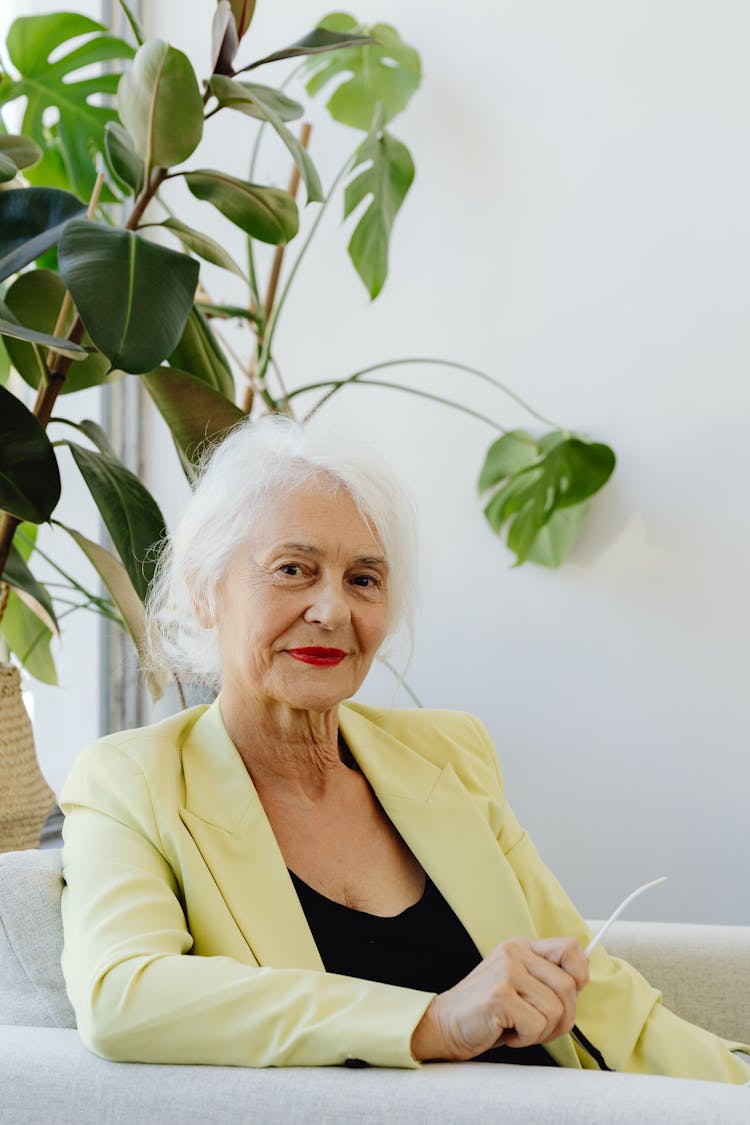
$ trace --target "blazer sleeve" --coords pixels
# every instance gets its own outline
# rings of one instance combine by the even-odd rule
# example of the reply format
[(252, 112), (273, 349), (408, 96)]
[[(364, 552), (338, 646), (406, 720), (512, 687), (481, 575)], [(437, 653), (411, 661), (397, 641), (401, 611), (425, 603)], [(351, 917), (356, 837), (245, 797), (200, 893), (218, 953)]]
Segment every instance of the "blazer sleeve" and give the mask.
[[(600, 944), (590, 957), (590, 981), (578, 996), (576, 1022), (587, 1038), (600, 1050), (609, 1066), (616, 1071), (699, 1079), (744, 1084), (750, 1077), (749, 1068), (732, 1051), (749, 1051), (746, 1045), (728, 1041), (680, 1018), (662, 1005), (661, 995), (626, 961), (610, 956)], [(573, 936), (585, 949), (593, 934), (552, 872), (545, 866), (527, 832), (520, 825), (506, 800), (496, 752), (485, 726), (475, 719), (478, 735), (494, 778), (492, 787), (499, 796), (502, 812), (498, 841), (520, 884), (540, 937)]]
[(418, 1067), (410, 1051), (411, 1036), (434, 994), (306, 969), (279, 969), (249, 965), (227, 956), (199, 956), (191, 953), (192, 944), (175, 875), (165, 857), (147, 783), (137, 763), (114, 744), (99, 744), (80, 756), (60, 798), (65, 817), (63, 862), (65, 883), (62, 900), (64, 932), (63, 972), (83, 1043), (95, 1053), (111, 1060), (249, 1066), (314, 1066), (340, 1064), (355, 1058), (376, 1066)]

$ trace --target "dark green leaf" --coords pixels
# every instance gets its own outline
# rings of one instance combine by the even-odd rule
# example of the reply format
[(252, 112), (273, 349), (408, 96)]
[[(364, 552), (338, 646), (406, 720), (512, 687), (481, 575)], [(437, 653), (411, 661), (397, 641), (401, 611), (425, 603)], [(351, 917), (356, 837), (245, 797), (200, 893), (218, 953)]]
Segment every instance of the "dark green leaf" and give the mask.
[(127, 130), (118, 122), (113, 121), (106, 124), (104, 136), (104, 152), (108, 167), (114, 179), (123, 190), (137, 194), (143, 187), (145, 176), (145, 167), (143, 161), (136, 152), (133, 140)]
[(10, 182), (15, 178), (18, 172), (18, 168), (11, 158), (0, 152), (0, 184)]
[(7, 383), (10, 372), (10, 362), (4, 342), (0, 337), (0, 386), (3, 386)]
[(532, 436), (523, 430), (514, 430), (506, 433), (493, 444), (488, 451), (478, 482), (478, 491), (482, 494), (505, 477), (516, 473), (537, 461), (539, 456), (539, 450)]
[(16, 323), (7, 321), (0, 318), (0, 335), (19, 340), (32, 342), (57, 351), (62, 355), (69, 357), (74, 360), (82, 360), (88, 356), (85, 348), (66, 339), (39, 332)]
[(255, 103), (252, 92), (259, 90), (265, 103), (270, 106), (277, 117), (284, 122), (297, 120), (303, 116), (304, 108), (301, 103), (287, 96), (283, 91), (259, 84), (242, 82), (219, 75), (214, 75), (209, 84), (212, 93), (220, 105), (239, 109), (247, 115), (259, 120), (266, 119), (263, 109)]
[(60, 271), (93, 343), (109, 360), (112, 366), (134, 374), (145, 372), (158, 365), (173, 351), (181, 336), (192, 304), (199, 273), (199, 264), (186, 256), (147, 241), (131, 231), (107, 227), (84, 219), (67, 224), (59, 248)]
[(53, 632), (59, 631), (52, 601), (47, 591), (35, 578), (20, 551), (12, 543), (6, 567), (1, 579), (16, 590), (29, 609)]
[(116, 455), (107, 435), (100, 425), (94, 421), (89, 419), (85, 419), (77, 424), (79, 430), (85, 434), (100, 451), (116, 460)]
[(354, 167), (364, 164), (370, 165), (346, 186), (344, 216), (348, 216), (366, 197), (371, 196), (370, 203), (354, 231), (348, 249), (352, 262), (373, 299), (379, 294), (387, 276), (389, 240), (393, 222), (413, 181), (414, 166), (408, 149), (399, 141), (380, 127), (376, 118), (376, 125), (357, 151)]
[[(110, 594), (122, 618), (124, 624), (135, 646), (141, 666), (145, 668), (148, 659), (147, 628), (144, 606), (126, 570), (118, 559), (103, 547), (72, 528), (60, 524), (77, 543), (99, 575)], [(152, 675), (147, 674), (146, 678), (153, 699), (159, 699), (163, 690), (163, 682)]]
[(0, 192), (0, 282), (17, 272), (58, 242), (65, 223), (72, 218), (80, 216), (87, 208), (70, 193), (51, 188), (31, 187)]
[(0, 628), (5, 642), (28, 673), (40, 681), (52, 685), (58, 684), (57, 675), (50, 648), (52, 633), (32, 611), (27, 607), (16, 593), (11, 591)]
[(264, 242), (274, 244), (286, 243), (296, 235), (298, 228), (298, 213), (296, 205), (289, 193), (280, 189), (256, 185), (213, 170), (201, 170), (184, 175), (190, 191), (198, 198), (210, 202), (233, 223), (252, 237)]
[(298, 140), (286, 127), (277, 109), (279, 101), (278, 91), (252, 83), (240, 83), (222, 75), (214, 75), (210, 83), (210, 89), (221, 105), (230, 107), (268, 121), (277, 133), (289, 151), (304, 180), (308, 202), (321, 202), (324, 197), (322, 185), (314, 165), (308, 153)]
[(130, 70), (122, 76), (118, 93), (118, 102), (121, 120), (133, 138), (136, 150), (148, 169), (156, 165), (166, 167), (182, 163), (190, 156), (201, 140), (203, 129), (203, 103), (195, 73), (186, 55), (159, 39), (152, 39), (139, 48)]
[[(6, 294), (6, 304), (15, 319), (32, 329), (36, 335), (48, 334), (51, 341), (65, 293), (65, 285), (58, 274), (47, 270), (33, 270), (20, 275)], [(86, 354), (84, 347), (91, 342), (84, 336), (83, 347), (75, 354), (78, 361), (70, 369), (60, 391), (65, 394), (101, 384), (107, 378), (108, 366), (106, 359), (98, 353)], [(36, 352), (30, 343), (22, 342), (29, 337), (20, 336), (7, 342), (8, 351), (15, 368), (28, 385), (38, 388), (42, 373)], [(72, 324), (74, 314), (73, 310), (63, 330), (68, 331)], [(55, 347), (47, 340), (46, 346)], [(66, 343), (66, 348), (77, 347)]]
[(0, 387), (0, 508), (21, 519), (36, 523), (47, 521), (59, 500), (61, 488), (59, 473), (54, 451), (42, 426), (21, 401), (4, 387)]
[(149, 584), (153, 577), (156, 561), (156, 550), (164, 535), (164, 521), (156, 502), (134, 474), (119, 462), (108, 456), (85, 448), (74, 443), (68, 443), (76, 463), (92, 495), (119, 556), (141, 601), (145, 601)]
[(208, 322), (200, 310), (194, 305), (187, 320), (183, 334), (177, 346), (169, 357), (169, 365), (187, 372), (206, 385), (221, 394), (223, 398), (233, 399), (235, 391), (234, 382), (230, 367)]
[(195, 230), (174, 217), (170, 217), (159, 224), (155, 224), (174, 233), (186, 250), (196, 254), (206, 261), (232, 272), (247, 282), (246, 278), (240, 267), (228, 252), (217, 241), (201, 232)]
[[(114, 91), (119, 75), (112, 71), (112, 64), (132, 57), (134, 51), (127, 43), (108, 34), (102, 25), (86, 17), (72, 13), (58, 12), (45, 15), (22, 17), (13, 22), (7, 38), (8, 54), (22, 77), (14, 86), (14, 97), (26, 96), (27, 102), (21, 130), (44, 148), (50, 127), (56, 129), (61, 144), (68, 182), (75, 192), (85, 198), (89, 198), (96, 176), (95, 153), (102, 149), (104, 125), (116, 117), (114, 110), (102, 102), (102, 97)], [(78, 72), (99, 63), (110, 63), (107, 72), (94, 77), (79, 78)], [(50, 126), (49, 113), (57, 115), (56, 125)], [(82, 43), (77, 41), (84, 35), (90, 36)], [(77, 45), (70, 47), (69, 40), (76, 40)], [(49, 60), (53, 51), (56, 59)]]
[(396, 30), (388, 24), (377, 24), (369, 28), (360, 27), (352, 17), (342, 13), (335, 13), (321, 21), (321, 27), (329, 28), (336, 32), (356, 30), (366, 32), (376, 44), (343, 49), (321, 60), (313, 60), (310, 66), (314, 73), (307, 85), (308, 94), (314, 95), (332, 81), (346, 75), (346, 79), (338, 84), (327, 104), (329, 111), (335, 120), (362, 130), (369, 131), (379, 104), (383, 106), (386, 124), (404, 110), (421, 81), (421, 66), (418, 52), (402, 41)]
[(161, 367), (141, 378), (166, 422), (176, 443), (191, 463), (196, 464), (207, 443), (220, 439), (227, 431), (246, 418), (244, 412), (231, 401), (205, 383), (184, 371), (179, 371), (171, 367)]
[(30, 167), (38, 163), (42, 156), (42, 151), (34, 141), (25, 136), (13, 134), (0, 134), (0, 154), (10, 159), (18, 170)]
[[(370, 36), (339, 31), (320, 26), (289, 46), (266, 56), (242, 68), (236, 73), (243, 73), (269, 63), (295, 57), (320, 54), (326, 52), (347, 48), (351, 49), (355, 45), (361, 46), (375, 41)], [(352, 19), (351, 26), (355, 27), (357, 22)]]

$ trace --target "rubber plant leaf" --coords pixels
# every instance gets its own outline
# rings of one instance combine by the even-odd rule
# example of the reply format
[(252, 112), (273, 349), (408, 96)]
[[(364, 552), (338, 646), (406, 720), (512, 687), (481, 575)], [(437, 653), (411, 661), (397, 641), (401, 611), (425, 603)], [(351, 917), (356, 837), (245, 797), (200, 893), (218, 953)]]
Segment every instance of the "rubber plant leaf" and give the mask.
[(207, 444), (218, 441), (233, 427), (244, 420), (246, 416), (241, 409), (214, 389), (187, 372), (168, 367), (160, 367), (141, 378), (168, 426), (177, 445), (192, 465), (196, 465)]
[(316, 169), (307, 151), (285, 125), (277, 110), (277, 92), (270, 88), (248, 83), (241, 83), (222, 75), (214, 75), (210, 82), (210, 89), (221, 105), (245, 112), (254, 117), (266, 120), (278, 134), (290, 153), (302, 176), (305, 186), (308, 202), (321, 202), (324, 197), (322, 185)]
[(196, 230), (174, 217), (169, 218), (156, 225), (170, 231), (180, 242), (185, 250), (195, 254), (204, 260), (231, 272), (245, 281), (248, 281), (240, 266), (223, 246), (210, 236)]
[(219, 0), (212, 22), (211, 43), (212, 73), (231, 75), (233, 71), (233, 64), (238, 50), (239, 42), (236, 23), (229, 0)]
[(114, 121), (107, 123), (104, 134), (104, 154), (107, 165), (114, 180), (126, 192), (136, 194), (142, 189), (145, 178), (145, 166), (141, 157), (137, 154), (132, 137), (121, 123)]
[(121, 563), (111, 552), (74, 529), (63, 524), (58, 524), (74, 539), (98, 574), (110, 594), (125, 627), (133, 642), (153, 700), (159, 699), (163, 693), (164, 682), (162, 678), (153, 674), (148, 668), (147, 624), (144, 606), (126, 570)]
[(0, 627), (0, 631), (8, 647), (28, 673), (41, 682), (55, 686), (58, 682), (57, 674), (50, 646), (53, 635), (51, 631), (15, 592), (11, 590)]
[[(303, 56), (316, 55), (332, 51), (364, 46), (376, 41), (369, 36), (336, 29), (331, 25), (325, 27), (321, 25), (287, 47), (274, 52), (241, 68), (236, 73), (243, 73), (272, 62)], [(344, 19), (352, 27), (357, 26), (356, 21), (347, 15)]]
[(0, 192), (0, 281), (4, 280), (36, 259), (51, 247), (56, 245), (67, 221), (85, 213), (86, 206), (68, 192), (53, 188), (31, 187)]
[[(95, 153), (102, 148), (105, 123), (117, 116), (109, 103), (119, 80), (118, 64), (133, 57), (133, 48), (123, 40), (110, 35), (103, 25), (85, 16), (67, 12), (55, 12), (51, 14), (19, 17), (10, 27), (6, 42), (8, 54), (19, 75), (8, 92), (8, 96), (27, 98), (21, 129), (44, 149), (48, 146), (50, 131), (58, 138), (68, 184), (83, 198), (89, 198), (96, 176)], [(92, 76), (89, 69), (103, 63), (108, 64), (106, 72)], [(43, 165), (39, 165), (35, 172), (41, 172)]]
[(58, 467), (53, 447), (40, 423), (18, 398), (4, 387), (0, 387), (0, 509), (20, 519), (39, 524), (48, 520), (60, 497), (61, 487)]
[(35, 578), (21, 552), (12, 543), (6, 566), (1, 579), (15, 590), (20, 598), (51, 632), (58, 633), (58, 625), (51, 597), (42, 584)]
[(191, 258), (148, 241), (129, 230), (107, 227), (89, 220), (77, 220), (66, 225), (59, 247), (60, 272), (93, 343), (108, 359), (111, 366), (133, 374), (145, 373), (161, 363), (177, 345), (191, 309), (199, 272), (199, 264)]
[(122, 122), (133, 138), (136, 150), (148, 170), (154, 166), (170, 167), (182, 163), (191, 155), (201, 140), (203, 129), (203, 102), (195, 73), (186, 55), (162, 40), (154, 39), (146, 42), (137, 51), (131, 69), (122, 76), (118, 92), (118, 106)]
[[(60, 275), (50, 270), (37, 269), (22, 273), (8, 290), (5, 297), (5, 308), (0, 301), (0, 316), (8, 314), (8, 318), (25, 325), (25, 332), (8, 332), (7, 348), (15, 369), (30, 386), (38, 388), (43, 372), (39, 351), (32, 343), (40, 344), (66, 355), (70, 354), (77, 362), (69, 368), (67, 375), (61, 386), (61, 393), (65, 394), (101, 384), (106, 379), (109, 365), (100, 353), (86, 351), (90, 341), (85, 334), (81, 345), (76, 345), (63, 338), (58, 345), (52, 336), (66, 291)], [(72, 309), (62, 331), (69, 331), (75, 315)]]
[(377, 114), (373, 129), (357, 151), (353, 167), (366, 166), (346, 187), (344, 199), (344, 216), (348, 217), (368, 196), (371, 201), (355, 228), (348, 247), (352, 262), (373, 299), (379, 294), (387, 277), (389, 243), (393, 223), (414, 178), (414, 165), (408, 148), (381, 127), (381, 115)]
[(234, 224), (251, 236), (261, 241), (272, 244), (286, 243), (296, 235), (299, 221), (297, 207), (290, 194), (282, 189), (256, 185), (213, 170), (199, 170), (185, 174), (185, 180), (191, 192), (198, 198), (209, 202)]
[(234, 381), (230, 367), (206, 318), (197, 306), (193, 306), (187, 319), (183, 334), (177, 346), (168, 358), (169, 366), (186, 371), (204, 384), (221, 394), (224, 398), (233, 399), (235, 392)]
[(339, 32), (366, 34), (375, 43), (343, 49), (321, 59), (312, 59), (308, 67), (314, 71), (306, 86), (309, 95), (315, 95), (335, 80), (338, 84), (326, 105), (335, 121), (366, 131), (370, 130), (378, 106), (382, 105), (386, 124), (405, 109), (421, 82), (421, 63), (417, 50), (403, 42), (395, 28), (385, 23), (364, 27), (347, 13), (334, 13), (321, 21), (321, 28)]
[(164, 520), (154, 499), (134, 474), (118, 461), (107, 455), (68, 442), (74, 459), (103, 519), (118, 555), (141, 601), (145, 601), (149, 585), (153, 577), (156, 563), (156, 553), (165, 533)]
[(13, 179), (21, 169), (28, 168), (38, 163), (42, 156), (42, 152), (38, 145), (31, 139), (16, 134), (0, 134), (0, 182), (7, 182)]

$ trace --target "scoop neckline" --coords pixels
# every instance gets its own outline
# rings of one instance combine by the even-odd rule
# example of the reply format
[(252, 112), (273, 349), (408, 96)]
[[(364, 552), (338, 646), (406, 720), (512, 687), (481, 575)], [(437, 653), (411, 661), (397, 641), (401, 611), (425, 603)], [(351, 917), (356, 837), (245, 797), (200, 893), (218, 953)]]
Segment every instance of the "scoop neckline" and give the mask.
[(340, 903), (332, 899), (313, 888), (289, 868), (286, 869), (292, 879), (293, 883), (301, 885), (309, 893), (329, 906), (344, 911), (349, 915), (356, 914), (368, 919), (373, 919), (379, 922), (391, 922), (402, 918), (425, 902), (431, 882), (428, 872), (424, 871), (425, 881), (421, 896), (417, 901), (395, 915), (382, 915), (376, 914)]

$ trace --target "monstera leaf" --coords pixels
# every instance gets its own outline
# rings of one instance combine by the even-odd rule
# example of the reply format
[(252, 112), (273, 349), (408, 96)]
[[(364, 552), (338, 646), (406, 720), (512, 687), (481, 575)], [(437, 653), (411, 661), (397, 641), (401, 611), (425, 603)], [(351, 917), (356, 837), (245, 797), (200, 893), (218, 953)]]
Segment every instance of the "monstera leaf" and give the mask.
[[(108, 34), (103, 25), (85, 16), (66, 12), (16, 18), (8, 33), (7, 51), (19, 77), (7, 76), (0, 86), (0, 105), (23, 96), (27, 99), (21, 130), (43, 148), (48, 148), (51, 135), (57, 136), (61, 144), (50, 161), (53, 165), (61, 156), (67, 182), (76, 194), (88, 199), (96, 177), (95, 154), (102, 149), (104, 126), (117, 115), (96, 95), (114, 95), (120, 75), (111, 65), (132, 58), (133, 50), (126, 42)], [(61, 181), (48, 175), (47, 157), (28, 175), (31, 180), (47, 184)], [(111, 64), (107, 72), (91, 77), (89, 68), (102, 63)], [(78, 75), (85, 69), (86, 77)], [(50, 125), (50, 113), (55, 121)]]
[(387, 276), (389, 239), (394, 218), (400, 208), (414, 178), (414, 165), (407, 147), (382, 128), (382, 111), (378, 110), (372, 131), (357, 151), (354, 166), (367, 165), (346, 187), (344, 202), (345, 217), (352, 213), (363, 200), (370, 196), (370, 203), (355, 229), (348, 247), (350, 256), (359, 274), (373, 299), (379, 294)]
[(421, 81), (421, 63), (417, 51), (402, 41), (397, 31), (389, 25), (379, 24), (365, 28), (347, 13), (334, 13), (321, 21), (320, 28), (338, 33), (365, 34), (377, 41), (371, 45), (344, 48), (308, 63), (314, 74), (307, 83), (307, 92), (314, 96), (331, 82), (347, 75), (338, 85), (326, 105), (334, 120), (365, 131), (370, 130), (377, 106), (382, 105), (386, 124), (404, 110)]
[(516, 566), (529, 559), (548, 566), (558, 566), (578, 537), (590, 498), (606, 484), (615, 466), (615, 455), (608, 446), (554, 431), (537, 441), (525, 431), (517, 430), (503, 435), (489, 450), (478, 483), (479, 492), (491, 496), (485, 508), (485, 517), (498, 535), (508, 521), (508, 545), (516, 555)]

